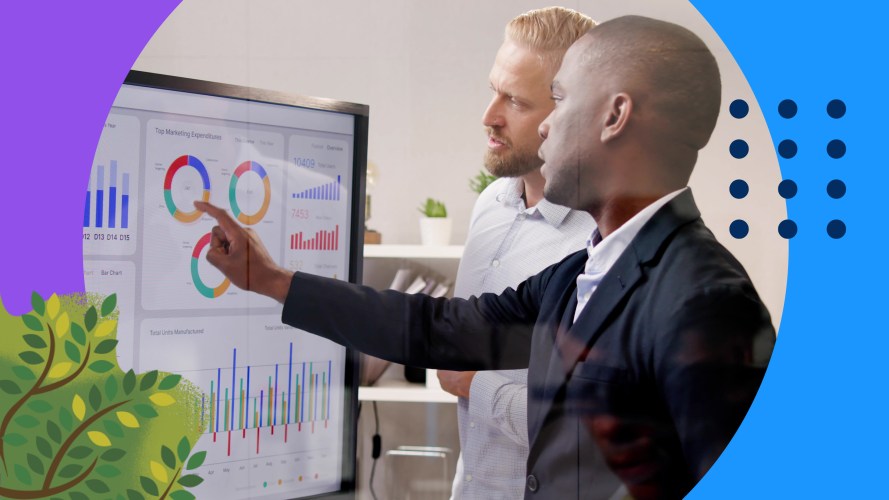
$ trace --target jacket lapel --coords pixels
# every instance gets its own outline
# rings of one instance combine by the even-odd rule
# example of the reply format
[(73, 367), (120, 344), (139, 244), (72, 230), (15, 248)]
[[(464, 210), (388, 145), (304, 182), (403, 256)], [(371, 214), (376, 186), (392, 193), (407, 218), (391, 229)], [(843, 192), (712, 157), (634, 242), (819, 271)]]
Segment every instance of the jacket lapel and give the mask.
[(561, 320), (557, 326), (547, 326), (548, 331), (536, 336), (538, 344), (533, 347), (538, 354), (531, 359), (547, 360), (545, 349), (549, 349), (547, 365), (530, 367), (533, 372), (545, 371), (545, 376), (534, 378), (544, 382), (535, 389), (541, 398), (535, 412), (533, 422), (529, 419), (529, 437), (533, 443), (540, 431), (559, 393), (570, 378), (572, 372), (579, 360), (584, 359), (598, 338), (605, 330), (613, 315), (621, 313), (622, 305), (636, 287), (643, 275), (642, 267), (656, 258), (671, 235), (680, 227), (700, 217), (689, 189), (677, 196), (657, 212), (645, 225), (604, 277), (575, 323), (573, 319), (576, 307), (576, 273), (570, 283), (564, 283), (560, 302)]

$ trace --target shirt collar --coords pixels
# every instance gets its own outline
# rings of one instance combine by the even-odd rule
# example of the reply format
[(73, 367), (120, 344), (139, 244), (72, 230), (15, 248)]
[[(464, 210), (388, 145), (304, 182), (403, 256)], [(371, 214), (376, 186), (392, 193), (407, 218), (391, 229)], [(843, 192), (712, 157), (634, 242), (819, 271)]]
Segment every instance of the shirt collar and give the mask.
[(524, 184), (521, 178), (517, 177), (508, 179), (500, 196), (498, 196), (498, 200), (505, 206), (515, 207), (519, 210), (531, 214), (539, 212), (546, 222), (555, 228), (559, 227), (571, 212), (570, 208), (552, 203), (543, 198), (533, 207), (527, 209), (525, 202), (522, 198), (524, 191)]
[(644, 208), (607, 237), (602, 239), (598, 229), (594, 230), (587, 242), (588, 259), (585, 272), (589, 274), (608, 270), (626, 249), (642, 228), (654, 215), (659, 209), (688, 188), (686, 187), (666, 195)]

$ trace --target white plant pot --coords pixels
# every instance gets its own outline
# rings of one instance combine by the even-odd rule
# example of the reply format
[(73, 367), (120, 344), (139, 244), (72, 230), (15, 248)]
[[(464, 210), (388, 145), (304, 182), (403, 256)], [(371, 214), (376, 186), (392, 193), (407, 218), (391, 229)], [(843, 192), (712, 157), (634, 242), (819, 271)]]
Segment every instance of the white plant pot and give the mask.
[(441, 246), (445, 246), (450, 244), (451, 231), (452, 227), (452, 220), (449, 218), (438, 218), (420, 217), (420, 227), (421, 241), (423, 245)]

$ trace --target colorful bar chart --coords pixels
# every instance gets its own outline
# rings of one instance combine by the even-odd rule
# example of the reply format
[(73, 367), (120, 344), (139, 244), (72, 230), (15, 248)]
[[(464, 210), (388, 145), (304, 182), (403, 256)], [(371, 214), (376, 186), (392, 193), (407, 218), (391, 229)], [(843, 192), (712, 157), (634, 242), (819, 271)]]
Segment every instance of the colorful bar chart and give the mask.
[[(118, 197), (118, 165), (116, 160), (110, 160), (110, 176), (108, 180), (107, 205), (106, 204), (105, 175), (105, 165), (97, 165), (95, 172), (95, 190), (87, 189), (84, 211), (83, 227), (108, 228), (114, 228), (119, 227), (126, 230), (129, 226), (129, 174), (123, 172), (120, 197)], [(118, 220), (118, 206), (120, 210)]]
[[(231, 436), (239, 430), (243, 440), (248, 438), (247, 430), (255, 430), (256, 443), (255, 454), (260, 455), (260, 443), (261, 429), (266, 428), (272, 437), (275, 433), (275, 427), (283, 427), (283, 442), (288, 442), (289, 425), (296, 425), (296, 432), (307, 431), (314, 434), (317, 424), (327, 428), (330, 418), (330, 391), (332, 368), (332, 360), (293, 362), (293, 344), (290, 343), (287, 363), (270, 365), (237, 367), (237, 348), (232, 351), (231, 381), (226, 373), (223, 381), (223, 372), (230, 369), (217, 368), (216, 381), (210, 380), (209, 395), (202, 396), (201, 417), (206, 425), (207, 434), (212, 434), (212, 440), (216, 443), (218, 434), (225, 433), (227, 441), (227, 455), (231, 457)], [(286, 379), (283, 377), (286, 365)]]
[(338, 250), (339, 238), (339, 226), (337, 225), (334, 230), (328, 231), (322, 230), (315, 233), (313, 237), (309, 238), (302, 232), (291, 234), (290, 239), (290, 248), (293, 250), (309, 250), (332, 251)]
[(338, 174), (336, 181), (324, 184), (320, 186), (313, 187), (297, 193), (292, 194), (292, 199), (306, 199), (332, 201), (339, 201), (340, 199), (341, 176)]

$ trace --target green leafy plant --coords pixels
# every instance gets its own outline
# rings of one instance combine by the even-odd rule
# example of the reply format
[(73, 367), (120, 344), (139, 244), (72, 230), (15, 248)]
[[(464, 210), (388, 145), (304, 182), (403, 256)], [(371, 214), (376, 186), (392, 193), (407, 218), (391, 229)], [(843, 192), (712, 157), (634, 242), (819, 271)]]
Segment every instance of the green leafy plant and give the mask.
[(495, 176), (490, 174), (484, 170), (480, 170), (476, 176), (470, 178), (469, 182), (469, 186), (471, 190), (479, 194), (483, 192), (485, 188), (496, 180), (498, 178)]
[[(22, 499), (64, 496), (73, 500), (110, 497), (115, 492), (126, 492), (129, 499), (153, 497), (183, 500), (195, 497), (184, 489), (198, 485), (201, 479), (193, 474), (180, 477), (182, 471), (199, 467), (204, 459), (203, 451), (188, 458), (193, 444), (201, 434), (201, 420), (198, 412), (201, 391), (178, 375), (151, 371), (140, 374), (119, 369), (116, 354), (117, 300), (114, 294), (107, 297), (76, 295), (44, 299), (34, 292), (32, 299), (33, 312), (20, 317), (8, 315), (0, 303), (0, 333), (4, 347), (0, 356), (0, 497)], [(150, 451), (160, 444), (160, 463)]]
[(447, 218), (447, 211), (443, 202), (431, 198), (427, 198), (424, 204), (418, 207), (418, 211), (427, 217), (432, 218)]

